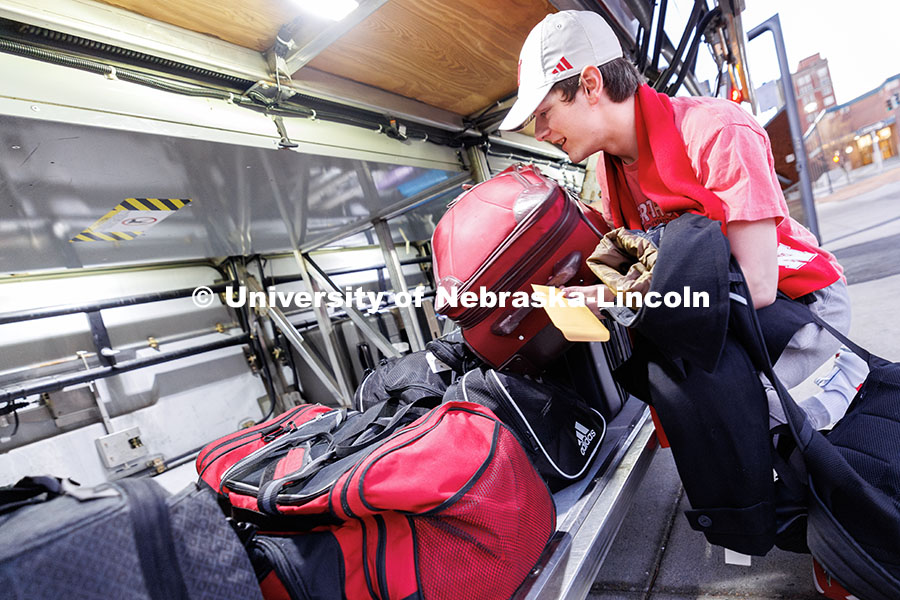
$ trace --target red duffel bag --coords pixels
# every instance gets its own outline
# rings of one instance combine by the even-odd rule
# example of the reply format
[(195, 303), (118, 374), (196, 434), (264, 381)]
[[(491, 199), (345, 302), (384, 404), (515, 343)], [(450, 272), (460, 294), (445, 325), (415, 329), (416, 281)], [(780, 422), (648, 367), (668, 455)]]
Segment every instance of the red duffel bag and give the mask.
[[(372, 432), (391, 431), (391, 425), (380, 425), (391, 408), (390, 402), (361, 414), (349, 412), (343, 420), (336, 415), (344, 411), (327, 411), (270, 441), (228, 468), (216, 486), (233, 505), (253, 496), (240, 491), (256, 491), (263, 521), (275, 515), (306, 515), (319, 511), (335, 521), (305, 533), (257, 535), (249, 542), (250, 554), (267, 600), (406, 598), (495, 600), (511, 596), (533, 567), (555, 529), (555, 508), (549, 491), (511, 431), (488, 408), (466, 402), (448, 402), (430, 410), (366, 447)], [(304, 477), (279, 478), (280, 464), (305, 462), (291, 456), (315, 454)], [(360, 434), (352, 436), (357, 450), (332, 462), (318, 461), (349, 438), (343, 431), (348, 427)], [(251, 490), (245, 474), (232, 476), (228, 471), (241, 464), (252, 466), (258, 484)], [(324, 453), (309, 441), (321, 438), (332, 440)], [(278, 481), (277, 492), (269, 497), (264, 490)], [(304, 430), (328, 428), (328, 433), (302, 434)], [(316, 479), (327, 474), (324, 493)], [(298, 445), (284, 444), (295, 435)], [(269, 453), (269, 462), (255, 460)]]
[[(582, 285), (597, 280), (585, 263), (599, 241), (609, 229), (601, 215), (572, 196), (554, 181), (544, 176), (533, 166), (515, 165), (494, 177), (467, 190), (454, 201), (436, 226), (432, 239), (434, 271), (438, 288), (435, 309), (460, 324), (466, 342), (481, 359), (496, 368), (525, 373), (538, 371), (568, 346), (560, 332), (553, 326), (544, 310), (529, 306), (514, 306), (515, 293), (533, 294), (531, 284), (555, 286)], [(482, 303), (480, 295), (475, 306), (466, 306), (465, 292), (491, 296), (497, 303)]]

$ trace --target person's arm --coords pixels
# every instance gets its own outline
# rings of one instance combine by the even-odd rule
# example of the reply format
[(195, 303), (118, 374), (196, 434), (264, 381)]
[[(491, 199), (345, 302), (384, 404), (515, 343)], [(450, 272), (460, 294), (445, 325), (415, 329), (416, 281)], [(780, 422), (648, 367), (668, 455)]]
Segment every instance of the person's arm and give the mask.
[(751, 294), (754, 308), (758, 309), (772, 304), (776, 297), (778, 281), (777, 248), (777, 239), (775, 219), (771, 218), (755, 221), (732, 221), (728, 223), (728, 239), (731, 245), (731, 252), (740, 265)]
[(722, 128), (692, 159), (698, 170), (700, 182), (722, 200), (725, 205), (727, 224), (727, 235), (734, 256), (740, 265), (750, 290), (755, 308), (762, 308), (774, 302), (778, 287), (777, 240), (776, 225), (789, 215), (774, 168), (774, 161), (765, 131), (746, 114), (729, 106), (734, 122)]

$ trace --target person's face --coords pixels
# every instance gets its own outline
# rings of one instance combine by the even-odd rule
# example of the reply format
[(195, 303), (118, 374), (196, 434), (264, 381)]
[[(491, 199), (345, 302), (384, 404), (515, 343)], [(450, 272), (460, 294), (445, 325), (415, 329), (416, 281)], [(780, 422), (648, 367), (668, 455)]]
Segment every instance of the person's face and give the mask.
[(534, 112), (535, 124), (535, 138), (540, 141), (547, 141), (563, 150), (574, 164), (580, 162), (597, 151), (598, 140), (591, 135), (585, 121), (588, 116), (589, 107), (585, 99), (584, 91), (580, 88), (571, 102), (564, 102), (559, 91), (551, 91)]

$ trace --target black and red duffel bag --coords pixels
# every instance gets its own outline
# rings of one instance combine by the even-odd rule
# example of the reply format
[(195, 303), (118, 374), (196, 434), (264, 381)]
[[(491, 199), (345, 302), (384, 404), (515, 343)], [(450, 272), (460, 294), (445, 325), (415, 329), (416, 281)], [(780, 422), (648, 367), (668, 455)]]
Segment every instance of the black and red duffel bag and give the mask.
[(385, 439), (426, 411), (421, 404), (436, 402), (429, 398), (403, 405), (400, 399), (392, 398), (376, 405), (364, 412), (336, 409), (318, 405), (304, 405), (293, 409), (274, 419), (208, 444), (197, 457), (197, 469), (201, 480), (214, 490), (233, 511), (237, 518), (251, 521), (265, 528), (290, 531), (306, 527), (305, 523), (317, 524), (318, 520), (278, 519), (284, 517), (328, 515), (328, 494), (338, 479)]
[[(297, 497), (311, 496), (306, 488), (316, 477), (286, 488), (271, 503), (259, 502), (268, 509), (274, 507), (279, 514), (308, 514), (317, 510), (331, 515), (338, 523), (290, 536), (257, 535), (250, 543), (252, 557), (266, 598), (314, 598), (467, 598), (492, 600), (510, 596), (529, 573), (555, 529), (555, 509), (549, 492), (511, 431), (486, 408), (465, 402), (450, 402), (433, 409), (356, 454), (353, 464), (345, 464), (326, 492), (298, 505)], [(329, 434), (340, 439), (343, 426), (339, 425)], [(320, 423), (330, 419), (329, 413), (322, 413)], [(229, 501), (241, 498), (231, 491)], [(357, 446), (366, 442), (356, 435)], [(227, 480), (219, 487), (228, 490)]]
[(196, 468), (201, 480), (219, 493), (224, 473), (238, 462), (296, 428), (334, 410), (318, 404), (305, 404), (293, 408), (274, 418), (249, 428), (240, 430), (207, 444), (201, 451), (196, 460)]
[[(516, 165), (460, 194), (437, 224), (432, 239), (434, 270), (438, 288), (435, 309), (460, 324), (466, 343), (485, 361), (495, 368), (518, 372), (536, 372), (568, 346), (560, 332), (551, 323), (545, 311), (527, 306), (513, 307), (513, 293), (533, 294), (531, 284), (556, 286), (579, 285), (597, 280), (585, 262), (608, 229), (601, 215), (572, 196), (555, 182), (544, 176), (533, 166)], [(465, 307), (463, 295), (467, 292), (479, 293), (482, 288), (500, 300), (505, 297), (505, 307), (489, 306), (478, 301), (476, 306)]]

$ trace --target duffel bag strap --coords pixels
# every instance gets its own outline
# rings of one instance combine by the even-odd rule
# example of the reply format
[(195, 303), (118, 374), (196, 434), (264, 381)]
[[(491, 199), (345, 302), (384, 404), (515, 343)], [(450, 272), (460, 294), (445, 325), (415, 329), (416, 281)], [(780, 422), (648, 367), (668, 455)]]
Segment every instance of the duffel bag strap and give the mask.
[[(355, 422), (352, 435), (345, 435), (344, 431), (340, 430), (336, 433), (333, 444), (336, 458), (341, 458), (354, 454), (360, 450), (379, 442), (385, 439), (410, 420), (422, 415), (437, 404), (433, 398), (424, 397), (397, 408), (398, 399), (392, 398), (370, 408), (360, 419), (359, 426)], [(411, 419), (404, 419), (408, 414)]]
[(278, 515), (278, 498), (287, 486), (291, 486), (291, 495), (299, 498), (307, 494), (311, 498), (332, 484), (381, 442), (389, 437), (404, 425), (427, 412), (427, 407), (436, 404), (432, 398), (423, 398), (398, 407), (399, 399), (392, 398), (373, 406), (364, 413), (346, 421), (329, 439), (326, 447), (320, 437), (318, 442), (311, 440), (306, 447), (300, 468), (281, 478), (274, 478), (275, 468), (266, 469), (257, 492), (257, 506), (262, 513)]
[(743, 321), (742, 326), (747, 330), (738, 334), (744, 333), (749, 337), (745, 341), (746, 349), (774, 388), (784, 411), (788, 427), (801, 452), (805, 450), (816, 433), (815, 429), (803, 410), (795, 402), (774, 372), (774, 368), (766, 345), (765, 338), (756, 311), (751, 304), (749, 288), (736, 260), (732, 256), (731, 261), (732, 273), (730, 277), (732, 288), (730, 295), (732, 301), (742, 305), (740, 310), (734, 311), (737, 317)]
[(122, 492), (128, 504), (139, 560), (148, 594), (154, 600), (189, 600), (189, 595), (177, 558), (168, 505), (166, 501), (167, 494), (157, 483), (149, 479), (136, 479), (117, 482), (117, 486)]
[(851, 350), (858, 356), (871, 366), (873, 355), (868, 351), (856, 344), (824, 320), (814, 312), (810, 311), (813, 321), (822, 327), (830, 333), (843, 344)]

